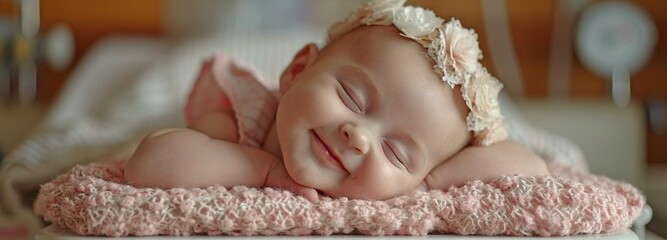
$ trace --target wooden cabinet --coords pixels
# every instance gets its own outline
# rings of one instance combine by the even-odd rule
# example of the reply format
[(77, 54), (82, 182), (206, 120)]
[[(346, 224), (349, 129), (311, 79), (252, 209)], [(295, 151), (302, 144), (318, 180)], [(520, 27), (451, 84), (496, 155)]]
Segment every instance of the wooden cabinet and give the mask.
[(40, 74), (40, 86), (38, 95), (42, 101), (48, 104), (53, 100), (60, 90), (66, 78), (89, 48), (98, 40), (108, 35), (121, 33), (130, 34), (145, 34), (158, 35), (163, 33), (162, 26), (163, 0), (97, 0), (93, 1), (83, 0), (41, 0), (41, 25), (44, 30), (58, 23), (66, 23), (72, 28), (76, 44), (74, 62), (68, 70), (63, 72), (57, 72), (47, 67), (42, 68)]
[[(39, 66), (37, 99), (39, 103), (46, 106), (50, 105), (60, 91), (67, 77), (80, 61), (90, 47), (100, 39), (109, 35), (122, 33), (127, 34), (142, 34), (159, 35), (163, 33), (163, 0), (96, 0), (92, 1), (86, 0), (40, 0), (40, 27), (42, 35), (55, 25), (61, 23), (67, 24), (73, 31), (75, 43), (75, 51), (73, 61), (68, 68), (63, 71), (55, 71), (44, 64)], [(0, 1), (0, 14), (13, 18), (18, 18), (20, 11), (17, 1)]]

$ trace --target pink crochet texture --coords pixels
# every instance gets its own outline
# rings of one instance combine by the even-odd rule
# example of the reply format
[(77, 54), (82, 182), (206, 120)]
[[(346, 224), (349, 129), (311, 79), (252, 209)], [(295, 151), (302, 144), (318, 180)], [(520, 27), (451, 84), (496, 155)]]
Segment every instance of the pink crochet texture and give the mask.
[(431, 233), (490, 235), (547, 236), (611, 232), (629, 227), (633, 219), (637, 217), (644, 203), (644, 197), (632, 185), (554, 165), (549, 166), (555, 177), (531, 177), (511, 176), (501, 177), (489, 182), (473, 181), (461, 187), (442, 191), (416, 192), (384, 201), (370, 201), (341, 199), (326, 199), (315, 205), (287, 191), (266, 188), (260, 189), (239, 186), (229, 189), (217, 186), (199, 189), (178, 189), (136, 188), (123, 184), (123, 166), (93, 164), (85, 166), (77, 166), (42, 186), (34, 206), (36, 211), (48, 221), (82, 235), (124, 236), (167, 235), (306, 235), (310, 234), (425, 235)]

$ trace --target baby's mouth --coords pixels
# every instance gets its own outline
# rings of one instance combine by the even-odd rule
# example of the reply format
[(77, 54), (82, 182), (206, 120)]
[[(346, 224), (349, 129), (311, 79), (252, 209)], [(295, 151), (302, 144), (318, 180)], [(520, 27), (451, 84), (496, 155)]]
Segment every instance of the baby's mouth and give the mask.
[(312, 148), (316, 156), (326, 163), (334, 166), (349, 174), (349, 172), (342, 163), (339, 158), (319, 136), (318, 133), (311, 129), (313, 137), (313, 141)]

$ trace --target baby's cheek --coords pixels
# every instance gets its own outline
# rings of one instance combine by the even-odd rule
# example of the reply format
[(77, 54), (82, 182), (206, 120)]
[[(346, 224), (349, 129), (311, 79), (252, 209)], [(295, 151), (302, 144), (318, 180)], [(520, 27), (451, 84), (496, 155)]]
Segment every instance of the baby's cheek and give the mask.
[(423, 178), (419, 180), (419, 177), (400, 172), (389, 170), (379, 171), (368, 174), (373, 177), (365, 178), (362, 182), (358, 183), (359, 188), (357, 190), (373, 199), (386, 199), (407, 193), (411, 191), (420, 183)]

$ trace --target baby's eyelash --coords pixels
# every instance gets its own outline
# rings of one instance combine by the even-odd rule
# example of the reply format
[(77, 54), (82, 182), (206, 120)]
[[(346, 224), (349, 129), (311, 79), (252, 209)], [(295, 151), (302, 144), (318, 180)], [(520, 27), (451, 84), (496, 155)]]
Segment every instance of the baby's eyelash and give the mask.
[(382, 141), (383, 149), (388, 158), (392, 157), (389, 155), (393, 155), (393, 159), (394, 157), (398, 163), (402, 165), (404, 169), (408, 170), (408, 167), (404, 159), (400, 153), (398, 151), (392, 144), (385, 140)]
[[(347, 86), (345, 84), (341, 83), (341, 85), (345, 94), (346, 95), (341, 97), (346, 98), (343, 101), (346, 106), (356, 113), (360, 114), (364, 112), (364, 109), (362, 105), (360, 100), (359, 100), (357, 95)], [(351, 105), (348, 101), (352, 102)]]

